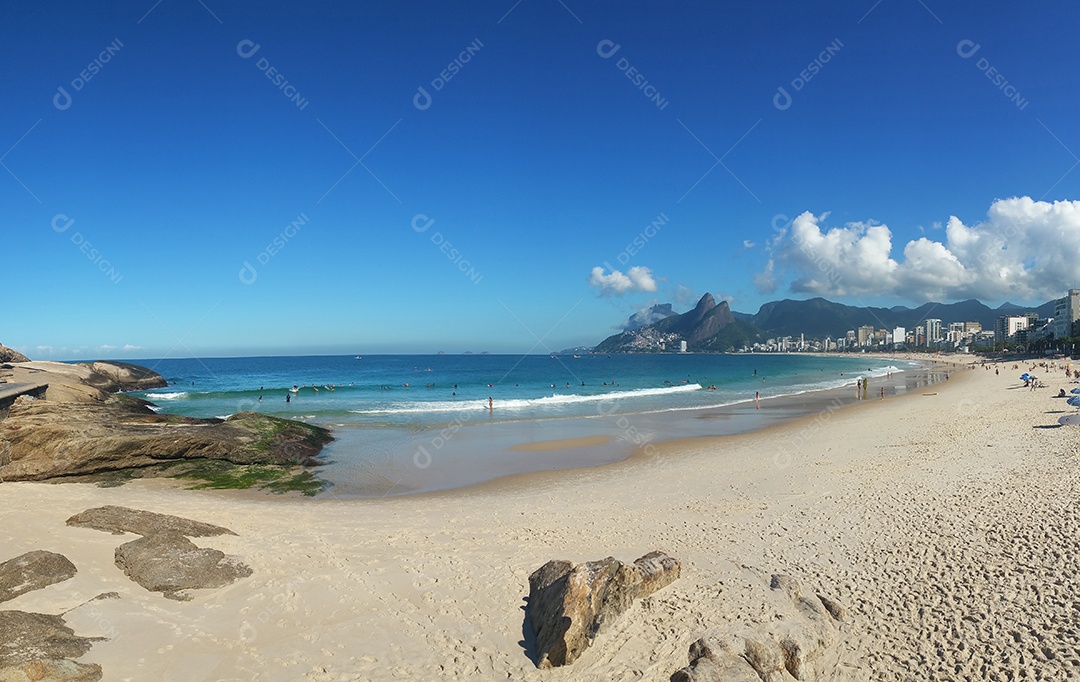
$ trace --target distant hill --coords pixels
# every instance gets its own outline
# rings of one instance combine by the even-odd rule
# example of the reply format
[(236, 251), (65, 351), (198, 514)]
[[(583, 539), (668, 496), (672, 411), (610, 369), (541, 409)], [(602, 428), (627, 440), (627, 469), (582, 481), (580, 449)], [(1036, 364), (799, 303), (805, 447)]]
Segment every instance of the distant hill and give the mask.
[(849, 306), (819, 298), (804, 300), (785, 300), (766, 303), (750, 319), (753, 324), (771, 336), (793, 336), (801, 333), (810, 338), (836, 337), (864, 325), (890, 329), (899, 326), (912, 330), (927, 319), (940, 318), (944, 324), (951, 322), (978, 322), (986, 329), (993, 329), (997, 316), (1035, 311), (1043, 318), (1053, 316), (1054, 302), (1050, 301), (1035, 308), (1017, 306), (1007, 303), (994, 310), (975, 299), (948, 304), (938, 303), (927, 303), (913, 309), (901, 305), (890, 308)]
[(760, 339), (762, 334), (749, 323), (736, 319), (726, 301), (717, 304), (711, 294), (706, 293), (692, 310), (682, 314), (673, 314), (651, 324), (619, 333), (608, 338), (595, 347), (594, 352), (603, 353), (674, 351), (679, 349), (681, 341), (686, 341), (688, 351), (723, 351), (734, 350)]
[(657, 304), (646, 310), (638, 312), (631, 316), (623, 326), (624, 331), (632, 331), (653, 324), (676, 314), (671, 303)]

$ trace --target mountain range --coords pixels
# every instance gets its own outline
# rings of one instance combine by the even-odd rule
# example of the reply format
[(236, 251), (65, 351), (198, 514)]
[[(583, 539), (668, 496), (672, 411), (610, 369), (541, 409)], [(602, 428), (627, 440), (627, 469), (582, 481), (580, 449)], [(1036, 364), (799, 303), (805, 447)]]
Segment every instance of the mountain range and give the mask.
[(979, 322), (984, 329), (992, 329), (999, 316), (1035, 312), (1043, 319), (1054, 315), (1054, 300), (1034, 308), (1005, 303), (993, 309), (975, 299), (948, 304), (929, 302), (914, 308), (895, 306), (890, 308), (849, 306), (818, 297), (806, 300), (784, 300), (765, 303), (756, 314), (733, 312), (726, 301), (718, 302), (707, 292), (692, 310), (681, 314), (674, 312), (671, 304), (660, 304), (633, 314), (622, 327), (624, 331), (611, 336), (595, 347), (594, 352), (642, 352), (660, 350), (679, 350), (680, 342), (686, 341), (688, 351), (731, 351), (767, 338), (804, 335), (807, 339), (843, 336), (848, 331), (865, 325), (892, 330), (899, 326), (911, 330), (928, 319), (941, 319), (943, 326), (951, 322)]

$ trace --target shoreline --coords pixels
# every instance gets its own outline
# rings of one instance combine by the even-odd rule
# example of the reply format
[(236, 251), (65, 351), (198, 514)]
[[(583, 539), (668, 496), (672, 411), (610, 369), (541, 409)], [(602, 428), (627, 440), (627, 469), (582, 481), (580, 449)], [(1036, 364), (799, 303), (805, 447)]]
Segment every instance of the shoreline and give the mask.
[[(918, 391), (889, 396), (884, 399), (853, 400), (831, 410), (826, 400), (817, 401), (824, 409), (792, 417), (755, 429), (728, 434), (669, 438), (642, 446), (632, 448), (626, 457), (613, 461), (590, 466), (514, 473), (460, 487), (416, 492), (379, 498), (363, 497), (335, 497), (323, 495), (311, 501), (370, 501), (405, 500), (417, 498), (432, 499), (451, 499), (464, 493), (512, 492), (526, 490), (535, 485), (557, 485), (563, 477), (579, 472), (621, 471), (656, 463), (666, 458), (688, 457), (708, 450), (723, 451), (732, 447), (742, 450), (751, 449), (759, 439), (775, 440), (792, 433), (791, 440), (808, 438), (804, 432), (807, 428), (831, 421), (837, 416), (864, 410), (872, 412), (906, 401), (929, 397)], [(949, 365), (950, 379), (938, 381), (932, 384), (937, 395), (959, 391), (969, 373), (964, 371), (970, 363), (962, 362), (938, 361)], [(851, 393), (845, 388), (810, 392), (804, 395), (821, 396), (835, 392)], [(795, 396), (781, 396), (769, 400), (777, 400)], [(821, 420), (823, 414), (829, 417)]]
[[(392, 441), (380, 460), (351, 461), (346, 453), (381, 447), (370, 443), (371, 438), (387, 437), (385, 433), (358, 426), (332, 427), (336, 439), (326, 452), (332, 472), (315, 474), (334, 483), (316, 499), (344, 498), (380, 499), (465, 491), (510, 477), (533, 474), (539, 471), (569, 471), (614, 465), (634, 458), (641, 449), (652, 450), (674, 441), (715, 438), (758, 433), (819, 413), (824, 409), (840, 409), (866, 402), (881, 402), (874, 392), (884, 388), (887, 401), (943, 380), (943, 374), (970, 363), (959, 360), (937, 358), (933, 360), (919, 360), (921, 366), (871, 380), (868, 398), (856, 398), (853, 384), (764, 398), (756, 410), (753, 398), (721, 406), (555, 419), (457, 423), (443, 429), (426, 428), (402, 454), (402, 445)], [(490, 454), (478, 463), (470, 457), (479, 450)], [(884, 359), (909, 360), (893, 354)], [(531, 454), (531, 460), (522, 461), (522, 453)]]

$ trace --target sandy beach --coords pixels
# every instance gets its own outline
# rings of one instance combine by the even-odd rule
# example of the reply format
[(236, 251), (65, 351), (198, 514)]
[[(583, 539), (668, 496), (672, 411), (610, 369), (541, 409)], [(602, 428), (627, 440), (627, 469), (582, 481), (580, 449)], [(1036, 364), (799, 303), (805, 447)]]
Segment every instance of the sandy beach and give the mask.
[[(106, 591), (121, 597), (73, 608), (65, 620), (79, 635), (107, 637), (79, 660), (101, 664), (105, 680), (390, 680), (394, 679), (665, 680), (688, 663), (688, 646), (715, 627), (766, 625), (776, 618), (760, 595), (771, 573), (783, 572), (840, 600), (852, 616), (834, 652), (828, 680), (1063, 680), (1080, 676), (1080, 637), (1071, 582), (1080, 569), (1078, 442), (1070, 427), (1056, 427), (1059, 414), (1075, 411), (1053, 396), (1069, 385), (1061, 369), (1038, 372), (1049, 388), (1027, 391), (1010, 363), (995, 371), (959, 367), (949, 380), (926, 390), (823, 412), (759, 432), (722, 438), (680, 440), (606, 467), (515, 476), (468, 489), (377, 500), (316, 500), (227, 491), (187, 491), (163, 480), (140, 480), (115, 489), (86, 484), (0, 483), (0, 522), (4, 526), (3, 560), (37, 548), (60, 552), (78, 567), (74, 579), (6, 601), (4, 608), (58, 614)], [(634, 606), (570, 667), (541, 671), (529, 660), (523, 626), (529, 574), (550, 559), (591, 560), (611, 555), (628, 562), (655, 549), (682, 560), (682, 578)], [(196, 591), (191, 602), (171, 601), (131, 583), (113, 563), (114, 549), (132, 538), (64, 525), (69, 516), (100, 505), (118, 505), (172, 514), (227, 527), (238, 534), (197, 540), (243, 560), (254, 574), (222, 589)]]

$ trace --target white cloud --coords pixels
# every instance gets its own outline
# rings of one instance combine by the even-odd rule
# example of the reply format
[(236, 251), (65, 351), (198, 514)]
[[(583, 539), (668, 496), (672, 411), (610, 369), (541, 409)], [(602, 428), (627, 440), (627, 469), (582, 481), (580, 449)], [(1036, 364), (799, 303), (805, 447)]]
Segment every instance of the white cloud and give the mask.
[(593, 267), (588, 281), (590, 286), (597, 287), (602, 295), (614, 295), (619, 296), (633, 291), (652, 292), (657, 292), (657, 285), (649, 268), (641, 266), (631, 267), (625, 274), (618, 270), (614, 270), (609, 274), (604, 274), (604, 267)]
[(1028, 300), (1060, 296), (1064, 290), (1080, 281), (1080, 201), (1043, 202), (1024, 197), (996, 200), (989, 209), (986, 220), (968, 227), (954, 215), (946, 222), (944, 242), (921, 237), (904, 245), (901, 260), (892, 259), (892, 231), (885, 225), (855, 222), (839, 227), (821, 228), (828, 214), (817, 216), (805, 211), (767, 245), (772, 257), (755, 279), (758, 289), (767, 293), (778, 284), (778, 269), (791, 276), (791, 289), (795, 292), (837, 296), (892, 295), (915, 301), (975, 298), (994, 300), (1009, 298)]
[(774, 261), (771, 257), (767, 263), (765, 269), (761, 272), (755, 275), (753, 282), (756, 288), (760, 293), (767, 294), (772, 294), (777, 290), (778, 286), (777, 278), (774, 271), (775, 267)]
[(678, 284), (672, 297), (674, 305), (681, 307), (694, 304), (699, 298), (691, 288), (681, 284)]
[(755, 247), (756, 243), (749, 240), (744, 240), (743, 243), (743, 247), (746, 249), (751, 249)]

